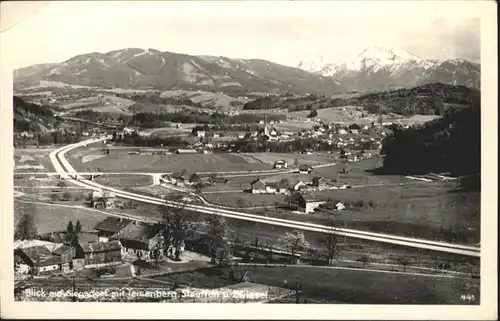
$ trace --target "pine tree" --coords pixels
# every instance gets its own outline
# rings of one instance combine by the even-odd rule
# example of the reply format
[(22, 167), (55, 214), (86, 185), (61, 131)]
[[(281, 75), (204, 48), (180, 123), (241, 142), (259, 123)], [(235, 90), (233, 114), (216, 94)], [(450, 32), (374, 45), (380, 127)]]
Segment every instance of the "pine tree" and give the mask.
[(66, 231), (69, 235), (73, 234), (74, 232), (74, 230), (72, 222), (70, 221), (67, 226)]
[(77, 220), (75, 227), (75, 233), (80, 233), (82, 229), (81, 225), (79, 220)]
[(37, 234), (37, 230), (33, 214), (23, 214), (23, 215), (18, 223), (16, 227), (15, 234), (14, 236), (16, 240), (31, 240), (35, 238)]

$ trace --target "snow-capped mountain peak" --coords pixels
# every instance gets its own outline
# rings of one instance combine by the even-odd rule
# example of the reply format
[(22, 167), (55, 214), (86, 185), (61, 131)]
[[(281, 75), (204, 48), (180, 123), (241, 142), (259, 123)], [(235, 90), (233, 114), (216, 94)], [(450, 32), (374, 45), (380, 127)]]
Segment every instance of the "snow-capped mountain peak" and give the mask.
[(349, 69), (353, 69), (358, 70), (364, 67), (371, 66), (377, 67), (388, 66), (403, 64), (413, 62), (419, 62), (423, 60), (423, 59), (402, 49), (386, 49), (378, 47), (371, 47), (366, 49), (355, 58), (349, 66)]
[(339, 63), (338, 59), (325, 59), (323, 55), (316, 55), (316, 59), (309, 56), (298, 64), (299, 68), (327, 77), (333, 77), (334, 81), (345, 85), (352, 90), (375, 89), (381, 87), (408, 87), (431, 81), (441, 81), (445, 83), (456, 83), (475, 87), (479, 87), (479, 65), (460, 59), (443, 60), (425, 59), (403, 49), (395, 48), (385, 48), (374, 46), (365, 49), (354, 57), (343, 59), (343, 63)]

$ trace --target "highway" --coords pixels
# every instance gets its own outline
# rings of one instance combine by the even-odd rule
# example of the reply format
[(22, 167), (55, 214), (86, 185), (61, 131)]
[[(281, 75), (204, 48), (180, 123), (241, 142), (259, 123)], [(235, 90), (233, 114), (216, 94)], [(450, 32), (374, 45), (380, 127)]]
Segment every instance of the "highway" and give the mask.
[(471, 246), (461, 245), (399, 236), (334, 227), (316, 224), (276, 218), (211, 207), (212, 206), (189, 204), (165, 200), (160, 198), (142, 195), (104, 186), (91, 181), (83, 180), (78, 180), (74, 169), (64, 156), (72, 149), (111, 138), (112, 137), (103, 137), (99, 139), (92, 139), (69, 145), (58, 149), (51, 152), (49, 157), (56, 171), (61, 174), (61, 178), (69, 180), (79, 186), (94, 190), (106, 190), (115, 192), (117, 197), (158, 205), (164, 205), (174, 208), (183, 208), (191, 211), (237, 219), (307, 231), (339, 235), (354, 238), (410, 247), (435, 251), (458, 254), (466, 256), (480, 257), (480, 248)]

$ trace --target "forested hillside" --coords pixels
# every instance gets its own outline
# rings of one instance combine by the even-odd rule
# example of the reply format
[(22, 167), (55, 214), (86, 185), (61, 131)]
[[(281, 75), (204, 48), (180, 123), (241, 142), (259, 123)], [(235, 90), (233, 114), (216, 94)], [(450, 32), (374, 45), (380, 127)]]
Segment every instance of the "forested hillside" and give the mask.
[(472, 175), (480, 173), (481, 168), (480, 115), (480, 106), (475, 107), (452, 110), (442, 117), (419, 126), (411, 127), (407, 129), (395, 129), (393, 133), (386, 138), (384, 142), (382, 152), (385, 156), (383, 171), (387, 173), (410, 174), (420, 174), (432, 172), (448, 172), (454, 175)]
[(310, 95), (302, 97), (298, 97), (286, 98), (273, 96), (260, 98), (245, 104), (243, 109), (253, 110), (258, 109), (288, 109), (289, 112), (347, 106), (357, 106), (364, 107), (368, 112), (380, 114), (386, 114), (393, 113), (408, 116), (417, 114), (426, 115), (443, 115), (447, 109), (452, 108), (469, 107), (473, 105), (479, 105), (480, 95), (480, 91), (463, 86), (446, 85), (439, 83), (434, 83), (407, 89), (401, 89), (361, 94), (350, 93), (343, 95), (347, 97), (335, 97), (329, 98), (325, 96)]
[(21, 131), (46, 131), (47, 128), (52, 128), (55, 121), (55, 117), (50, 108), (27, 102), (22, 98), (14, 96), (13, 107), (13, 111), (14, 131), (18, 132)]

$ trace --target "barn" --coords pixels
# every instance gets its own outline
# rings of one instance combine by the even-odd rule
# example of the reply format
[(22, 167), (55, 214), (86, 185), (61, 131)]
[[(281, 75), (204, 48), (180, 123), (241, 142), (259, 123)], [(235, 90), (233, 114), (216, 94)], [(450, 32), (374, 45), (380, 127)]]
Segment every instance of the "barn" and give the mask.
[(121, 244), (123, 252), (131, 252), (135, 254), (140, 258), (147, 260), (151, 258), (151, 251), (154, 249), (157, 242), (161, 241), (162, 237), (160, 233), (162, 227), (158, 224), (149, 224), (138, 222), (134, 222), (129, 224), (112, 238), (118, 238)]
[(326, 201), (317, 199), (310, 195), (301, 195), (296, 199), (296, 204), (298, 208), (301, 212), (308, 213), (314, 213), (314, 210), (321, 205), (325, 203), (326, 203)]
[(35, 275), (45, 274), (56, 271), (60, 271), (61, 259), (58, 255), (53, 255), (47, 247), (43, 246), (35, 246), (33, 247), (23, 248), (19, 248), (15, 250), (15, 254), (24, 264), (29, 266), (32, 274)]
[(117, 233), (128, 225), (132, 222), (132, 220), (120, 217), (112, 217), (110, 216), (105, 219), (97, 224), (94, 229), (98, 234), (98, 238), (99, 242), (107, 242), (111, 236)]
[(76, 253), (75, 258), (84, 260), (84, 268), (94, 268), (103, 267), (111, 265), (122, 264), (121, 249), (121, 245), (119, 241), (112, 241), (110, 242), (88, 243), (79, 244), (76, 248)]

